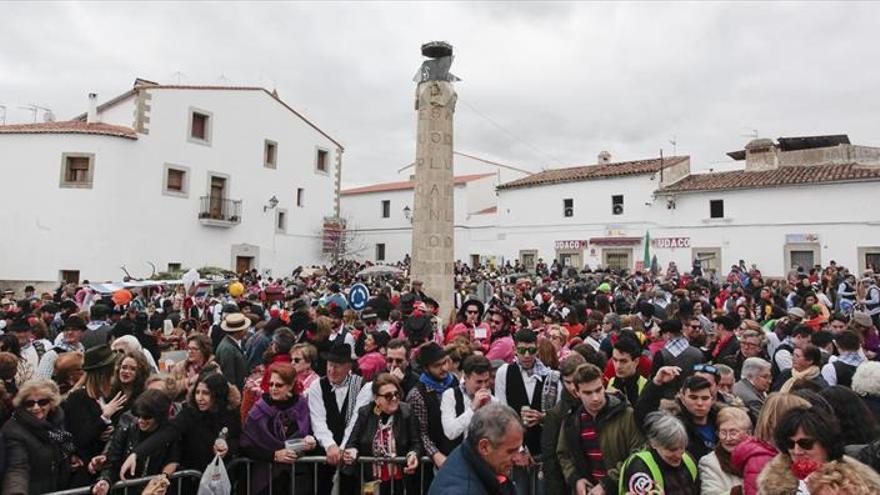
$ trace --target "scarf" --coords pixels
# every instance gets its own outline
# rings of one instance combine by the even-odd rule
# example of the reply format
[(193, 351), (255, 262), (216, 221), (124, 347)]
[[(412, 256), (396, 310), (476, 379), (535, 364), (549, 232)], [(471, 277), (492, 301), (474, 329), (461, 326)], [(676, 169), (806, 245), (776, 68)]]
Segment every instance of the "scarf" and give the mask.
[(446, 378), (441, 382), (434, 379), (427, 374), (427, 372), (423, 372), (419, 378), (420, 382), (424, 384), (429, 389), (435, 391), (438, 395), (442, 395), (449, 387), (451, 387), (454, 381), (454, 377), (452, 373), (447, 374)]
[(716, 344), (711, 354), (713, 358), (717, 358), (719, 353), (723, 348), (734, 336), (731, 334), (719, 340)]
[[(393, 428), (394, 416), (383, 413), (379, 413), (377, 419), (377, 430), (373, 438), (372, 445), (373, 456), (381, 458), (384, 457), (394, 457), (397, 455), (396, 450), (396, 442)], [(398, 466), (392, 463), (377, 462), (372, 464), (373, 478), (384, 481), (400, 478), (400, 470)]]
[[(76, 448), (73, 442), (73, 435), (63, 428), (63, 421), (58, 421), (40, 420), (26, 410), (21, 409), (14, 411), (14, 417), (36, 436), (42, 439), (58, 446), (64, 461), (67, 461), (75, 452)], [(50, 417), (57, 417), (57, 410), (50, 412)]]
[(813, 365), (803, 371), (799, 372), (793, 368), (791, 369), (792, 377), (785, 382), (780, 389), (780, 393), (788, 393), (798, 380), (810, 381), (820, 374), (820, 370), (817, 366)]

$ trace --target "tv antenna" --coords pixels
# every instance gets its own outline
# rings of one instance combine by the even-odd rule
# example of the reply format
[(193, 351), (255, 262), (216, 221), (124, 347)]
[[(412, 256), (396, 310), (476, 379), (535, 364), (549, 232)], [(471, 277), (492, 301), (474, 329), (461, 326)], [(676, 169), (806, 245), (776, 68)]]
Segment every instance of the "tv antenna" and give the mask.
[(33, 123), (37, 123), (37, 117), (38, 111), (42, 110), (44, 112), (44, 116), (48, 115), (50, 118), (54, 119), (54, 116), (49, 108), (38, 105), (32, 103), (25, 105), (19, 106), (19, 108), (32, 112), (33, 116)]
[(673, 147), (673, 156), (676, 156), (677, 150), (677, 136), (673, 135), (672, 139), (668, 141)]
[(758, 129), (755, 129), (747, 127), (743, 127), (743, 129), (749, 129), (752, 131), (748, 133), (739, 135), (742, 137), (751, 137), (752, 139), (756, 139), (759, 137), (759, 133)]

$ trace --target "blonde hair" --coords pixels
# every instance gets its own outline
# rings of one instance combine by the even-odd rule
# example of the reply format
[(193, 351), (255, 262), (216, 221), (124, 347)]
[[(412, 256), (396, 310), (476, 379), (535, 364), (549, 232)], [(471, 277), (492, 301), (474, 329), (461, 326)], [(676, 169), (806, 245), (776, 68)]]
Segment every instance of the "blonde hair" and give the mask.
[(720, 427), (723, 423), (733, 422), (742, 427), (749, 432), (752, 428), (752, 422), (747, 412), (741, 408), (729, 406), (721, 408), (717, 415), (716, 424)]
[(855, 468), (854, 463), (843, 461), (831, 461), (824, 464), (807, 478), (806, 483), (810, 493), (819, 494), (871, 495), (875, 491), (872, 490), (873, 484), (869, 484), (860, 470)]
[(33, 394), (41, 392), (48, 396), (50, 400), (50, 406), (52, 410), (58, 407), (60, 403), (60, 392), (58, 386), (54, 381), (45, 379), (33, 379), (25, 382), (20, 388), (13, 400), (13, 406), (17, 408), (20, 407), (22, 401)]
[(299, 351), (304, 359), (310, 363), (314, 362), (317, 358), (317, 349), (312, 345), (308, 343), (302, 343), (294, 345), (291, 349), (291, 354), (296, 351)]
[(776, 429), (781, 418), (788, 412), (793, 409), (800, 408), (808, 408), (811, 404), (806, 400), (793, 394), (776, 392), (770, 395), (765, 402), (757, 419), (754, 433), (754, 437), (759, 440), (773, 444)]

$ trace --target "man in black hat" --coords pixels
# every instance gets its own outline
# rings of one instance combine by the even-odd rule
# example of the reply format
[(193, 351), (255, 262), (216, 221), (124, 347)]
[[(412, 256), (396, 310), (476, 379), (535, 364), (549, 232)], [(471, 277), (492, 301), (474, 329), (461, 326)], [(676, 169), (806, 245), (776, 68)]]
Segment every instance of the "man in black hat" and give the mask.
[(63, 340), (44, 354), (41, 360), (38, 368), (35, 374), (35, 378), (51, 379), (54, 371), (54, 365), (59, 355), (65, 352), (74, 351), (84, 352), (84, 346), (80, 342), (80, 338), (87, 329), (86, 324), (79, 316), (70, 316), (64, 321), (63, 332)]
[[(351, 347), (346, 343), (338, 343), (320, 356), (327, 362), (327, 374), (313, 383), (306, 392), (313, 433), (319, 445), (326, 453), (327, 463), (318, 466), (317, 494), (329, 495), (333, 487), (333, 476), (342, 458), (341, 445), (345, 445), (355, 422), (353, 417), (360, 408), (372, 401), (371, 387), (365, 385), (362, 376), (351, 374), (353, 360)], [(340, 472), (340, 494), (349, 495), (357, 492), (356, 479)]]
[(437, 342), (430, 342), (422, 346), (416, 359), (422, 370), (418, 384), (407, 394), (407, 400), (418, 422), (419, 433), (426, 453), (432, 460), (437, 468), (441, 467), (455, 445), (444, 435), (441, 416), (441, 398), (443, 393), (450, 388), (458, 385), (457, 379), (449, 372), (451, 361), (446, 352)]
[(329, 336), (329, 340), (332, 346), (337, 346), (343, 344), (347, 344), (352, 351), (352, 359), (356, 358), (354, 352), (356, 343), (349, 327), (345, 325), (344, 318), (344, 308), (334, 305), (329, 308), (329, 315), (333, 322), (333, 330)]

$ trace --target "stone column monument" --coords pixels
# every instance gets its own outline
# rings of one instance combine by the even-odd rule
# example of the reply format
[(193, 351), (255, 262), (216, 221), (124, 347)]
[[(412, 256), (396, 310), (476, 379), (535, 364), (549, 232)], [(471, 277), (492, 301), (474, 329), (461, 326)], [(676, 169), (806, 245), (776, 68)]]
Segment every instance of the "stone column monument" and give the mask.
[(421, 47), (422, 54), (429, 59), (424, 61), (415, 79), (417, 83), (415, 108), (418, 116), (414, 187), (414, 205), (412, 219), (412, 256), (411, 279), (423, 281), (423, 292), (437, 300), (440, 306), (440, 315), (445, 320), (453, 306), (454, 272), (454, 222), (453, 119), (457, 97), (452, 82), (459, 80), (448, 71), (453, 60), (452, 46), (444, 42), (429, 42)]

